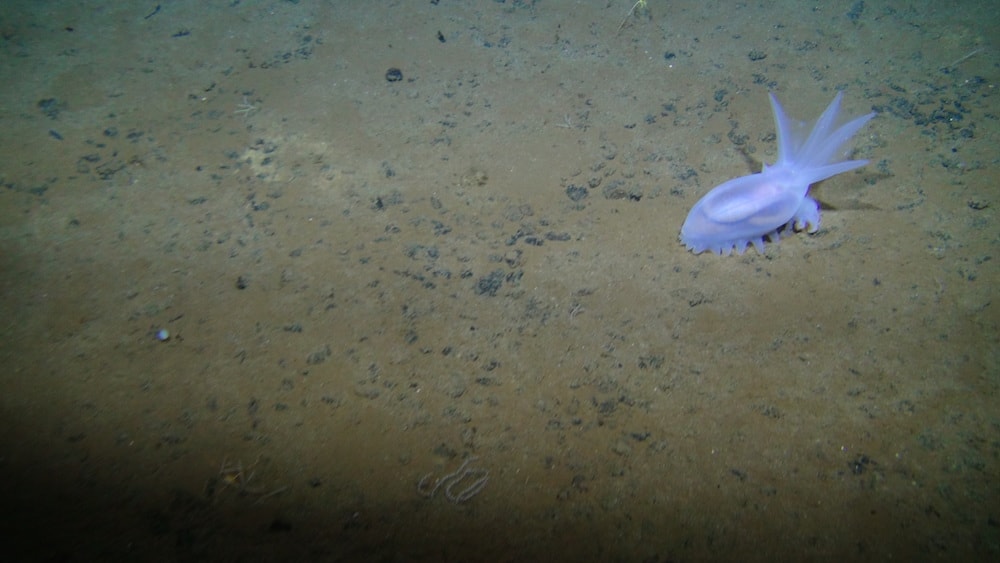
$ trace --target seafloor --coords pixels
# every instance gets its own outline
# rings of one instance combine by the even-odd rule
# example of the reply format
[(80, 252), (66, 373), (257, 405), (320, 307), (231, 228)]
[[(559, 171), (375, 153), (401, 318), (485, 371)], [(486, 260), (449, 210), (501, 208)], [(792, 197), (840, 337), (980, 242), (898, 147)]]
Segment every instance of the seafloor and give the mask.
[[(1000, 556), (1000, 361), (998, 284), (1000, 184), (1000, 21), (994, 1), (661, 1), (598, 0), (216, 1), (3, 1), (0, 5), (0, 499), (0, 558), (9, 561), (834, 561), (995, 560)], [(738, 256), (693, 255), (678, 242), (678, 231), (690, 207), (713, 186), (775, 160), (776, 142), (767, 93), (775, 92), (793, 117), (812, 119), (843, 89), (845, 116), (879, 113), (854, 140), (854, 156), (872, 164), (812, 187), (823, 208), (823, 227)]]

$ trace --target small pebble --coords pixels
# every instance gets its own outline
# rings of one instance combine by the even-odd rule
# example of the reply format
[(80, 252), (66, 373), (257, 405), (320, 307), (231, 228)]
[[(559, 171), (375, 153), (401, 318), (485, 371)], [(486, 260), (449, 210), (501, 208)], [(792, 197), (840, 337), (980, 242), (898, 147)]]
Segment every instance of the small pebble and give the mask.
[(385, 79), (389, 82), (397, 82), (403, 80), (403, 75), (400, 69), (393, 67), (387, 70), (385, 75)]

